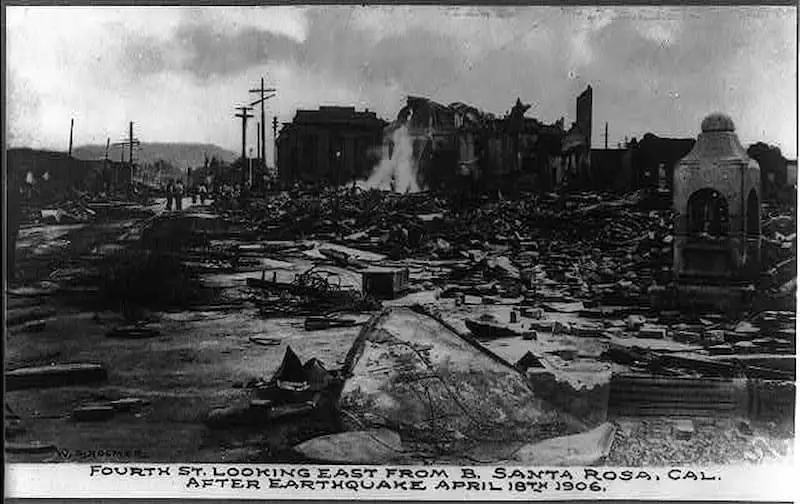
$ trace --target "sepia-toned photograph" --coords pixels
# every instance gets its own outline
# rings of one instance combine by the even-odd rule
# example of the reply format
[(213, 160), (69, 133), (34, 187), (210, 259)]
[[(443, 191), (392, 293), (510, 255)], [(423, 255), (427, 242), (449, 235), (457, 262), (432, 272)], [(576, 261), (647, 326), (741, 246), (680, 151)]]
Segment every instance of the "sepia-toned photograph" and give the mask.
[[(700, 467), (786, 465), (794, 462), (796, 392), (798, 65), (796, 6), (456, 6), (434, 5), (113, 6), (5, 6), (4, 11), (4, 412), (5, 458), (10, 463), (92, 464), (90, 476), (105, 476), (110, 464), (186, 463), (272, 465), (262, 478), (307, 477), (291, 469), (311, 465), (395, 467), (396, 476), (437, 477), (440, 466), (493, 466), (491, 484), (531, 477), (515, 467), (587, 467), (598, 476), (610, 468)], [(712, 479), (690, 469), (671, 469), (669, 479)]]

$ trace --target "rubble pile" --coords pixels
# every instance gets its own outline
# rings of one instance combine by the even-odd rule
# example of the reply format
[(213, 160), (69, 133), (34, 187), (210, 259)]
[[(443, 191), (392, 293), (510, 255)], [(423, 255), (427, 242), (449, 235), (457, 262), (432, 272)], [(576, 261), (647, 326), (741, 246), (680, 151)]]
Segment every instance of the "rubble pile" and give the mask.
[(754, 434), (746, 423), (741, 423), (737, 426), (712, 419), (692, 422), (688, 437), (682, 429), (676, 429), (669, 420), (648, 419), (619, 430), (610, 452), (607, 463), (615, 466), (627, 466), (633, 464), (640, 466), (655, 466), (701, 464), (707, 465), (740, 463), (745, 460), (748, 464), (779, 460), (792, 454), (792, 440), (781, 440)]
[(795, 213), (778, 207), (767, 208), (762, 223), (762, 268), (764, 272), (762, 279), (762, 288), (771, 290), (776, 294), (783, 294), (792, 292), (796, 289), (797, 223)]
[(33, 221), (40, 221), (47, 224), (73, 224), (87, 222), (93, 219), (96, 214), (84, 201), (78, 200), (67, 200), (40, 210), (40, 218)]
[(479, 205), (459, 206), (428, 193), (398, 194), (390, 192), (343, 189), (336, 193), (331, 190), (319, 195), (309, 193), (291, 197), (286, 193), (265, 201), (253, 202), (247, 212), (232, 217), (257, 229), (261, 238), (271, 240), (326, 238), (363, 250), (383, 253), (392, 259), (462, 260), (466, 258), (481, 264), (487, 256), (505, 255), (508, 266), (522, 271), (522, 282), (543, 273), (577, 295), (593, 295), (598, 298), (642, 299), (651, 283), (667, 280), (671, 261), (671, 236), (672, 216), (669, 210), (649, 210), (640, 191), (622, 197), (595, 193), (582, 193), (565, 196), (546, 195), (513, 200), (486, 201)]
[[(487, 268), (486, 261), (502, 256), (509, 266), (517, 271), (503, 289), (511, 298), (547, 284), (566, 295), (601, 304), (647, 305), (650, 286), (669, 284), (672, 273), (673, 212), (643, 190), (623, 195), (591, 192), (535, 195), (514, 200), (497, 200), (465, 203), (445, 200), (430, 193), (399, 194), (387, 191), (348, 188), (315, 193), (281, 194), (265, 200), (252, 200), (246, 209), (229, 213), (228, 217), (244, 225), (263, 240), (324, 239), (366, 251), (382, 253), (393, 260), (467, 260), (469, 266), (454, 271), (441, 285), (456, 283), (471, 275), (472, 284), (498, 280)], [(789, 295), (794, 289), (796, 248), (795, 217), (776, 207), (765, 210), (762, 290), (772, 290), (774, 295)]]
[(264, 238), (273, 239), (294, 239), (314, 236), (331, 235), (337, 232), (344, 237), (356, 233), (366, 233), (365, 236), (379, 236), (386, 230), (401, 224), (409, 225), (419, 213), (434, 213), (440, 211), (439, 201), (430, 194), (422, 193), (402, 195), (374, 190), (366, 191), (357, 188), (336, 191), (329, 190), (321, 194), (307, 193), (291, 196), (285, 192), (266, 202), (252, 202), (248, 208), (247, 221), (256, 223)]
[(308, 316), (318, 314), (325, 314), (343, 311), (355, 312), (368, 311), (380, 309), (380, 303), (370, 296), (365, 295), (352, 289), (343, 288), (330, 273), (312, 268), (295, 276), (293, 281), (289, 283), (283, 283), (254, 279), (248, 281), (249, 286), (260, 287), (256, 292), (255, 298), (260, 307), (259, 312), (262, 317), (276, 317), (292, 315), (299, 316)]
[[(163, 213), (113, 231), (118, 243), (104, 244), (95, 234), (115, 215), (129, 215), (133, 204), (110, 200), (76, 200), (57, 210), (94, 219), (86, 228), (85, 279), (95, 297), (93, 323), (114, 319), (115, 327), (105, 329), (102, 348), (144, 344), (149, 352), (163, 352), (178, 371), (165, 379), (177, 381), (194, 370), (232, 389), (208, 397), (208, 408), (196, 413), (220, 444), (247, 447), (231, 459), (339, 463), (516, 463), (526, 465), (649, 465), (767, 461), (787, 455), (783, 432), (765, 432), (764, 424), (784, 425), (793, 413), (795, 392), (795, 312), (768, 303), (738, 314), (667, 310), (651, 305), (647, 290), (671, 283), (674, 214), (645, 192), (616, 195), (594, 192), (533, 195), (513, 200), (454, 201), (425, 192), (410, 194), (345, 188), (244, 198), (235, 205)], [(761, 229), (764, 242), (761, 293), (793, 299), (796, 282), (796, 218), (786, 210), (765, 207)], [(53, 313), (17, 308), (8, 324), (20, 333), (50, 331)], [(111, 421), (120, 410), (111, 403), (82, 403), (71, 412), (74, 422)], [(74, 369), (42, 365), (16, 373), (52, 383), (52, 371), (75, 373)], [(753, 422), (753, 428), (730, 427), (743, 418)], [(219, 360), (227, 375), (212, 367)]]

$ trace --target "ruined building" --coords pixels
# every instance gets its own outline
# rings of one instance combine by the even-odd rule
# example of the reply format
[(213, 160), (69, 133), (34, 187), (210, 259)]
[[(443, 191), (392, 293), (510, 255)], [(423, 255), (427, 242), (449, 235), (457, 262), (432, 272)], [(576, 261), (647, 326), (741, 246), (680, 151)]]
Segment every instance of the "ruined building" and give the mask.
[(457, 191), (502, 189), (511, 191), (522, 190), (550, 191), (565, 183), (588, 184), (591, 178), (590, 155), (592, 92), (590, 86), (577, 98), (577, 120), (567, 133), (562, 119), (549, 125), (524, 115), (531, 106), (523, 104), (519, 98), (508, 114), (500, 118), (458, 101), (447, 106), (423, 97), (408, 97), (407, 103), (387, 130), (386, 141), (391, 144), (394, 131), (404, 127), (413, 145), (413, 158), (421, 185), (429, 189), (439, 190), (448, 189)]
[(588, 185), (592, 182), (591, 163), (591, 143), (592, 105), (593, 95), (591, 85), (577, 97), (576, 104), (576, 121), (566, 133), (562, 143), (562, 150), (564, 157), (564, 169), (566, 181), (569, 185), (582, 187)]
[(636, 166), (633, 175), (635, 188), (672, 188), (674, 169), (678, 162), (691, 151), (696, 141), (692, 138), (670, 138), (660, 137), (651, 133), (646, 133), (641, 140), (631, 144), (633, 166)]
[(696, 140), (692, 138), (672, 138), (662, 137), (647, 132), (639, 141), (635, 137), (618, 148), (591, 149), (591, 177), (592, 187), (596, 189), (623, 192), (639, 189), (660, 189), (668, 193), (672, 188), (674, 168), (679, 161), (692, 150)]
[(81, 190), (104, 191), (122, 190), (130, 186), (133, 180), (131, 166), (127, 163), (99, 160), (86, 160), (73, 158), (62, 152), (45, 151), (26, 148), (14, 148), (6, 151), (7, 170), (15, 172), (18, 180), (31, 180), (30, 184), (44, 195), (48, 194), (53, 197), (67, 193), (72, 188)]
[(790, 181), (790, 160), (786, 159), (779, 148), (762, 142), (758, 142), (749, 146), (747, 150), (748, 155), (759, 164), (761, 171), (763, 197), (765, 201), (782, 201), (792, 203), (796, 200), (793, 187), (794, 183)]
[(620, 192), (626, 192), (632, 190), (635, 182), (631, 147), (627, 147), (596, 149), (591, 149), (591, 156), (590, 160), (593, 188), (597, 190)]
[(356, 111), (354, 107), (342, 107), (324, 106), (316, 110), (298, 110), (292, 122), (283, 124), (277, 139), (277, 160), (279, 180), (285, 185), (293, 182), (316, 183), (324, 181), (332, 184), (343, 183), (368, 176), (372, 168), (379, 158), (379, 148), (383, 139), (383, 129), (387, 123), (368, 110), (362, 112)]
[(758, 163), (749, 157), (737, 138), (732, 119), (722, 114), (712, 114), (702, 121), (702, 130), (694, 147), (677, 165), (674, 176), (673, 204), (676, 213), (673, 266), (680, 301), (689, 305), (711, 304), (721, 308), (733, 308), (744, 302), (752, 291), (759, 271), (760, 259), (760, 227), (761, 175)]

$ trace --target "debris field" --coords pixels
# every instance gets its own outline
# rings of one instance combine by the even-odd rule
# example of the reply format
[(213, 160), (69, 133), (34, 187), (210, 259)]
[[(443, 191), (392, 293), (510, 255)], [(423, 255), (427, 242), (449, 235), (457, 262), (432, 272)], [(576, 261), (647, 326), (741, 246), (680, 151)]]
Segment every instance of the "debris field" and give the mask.
[(6, 453), (10, 460), (62, 462), (87, 460), (249, 462), (572, 465), (649, 465), (757, 463), (790, 457), (794, 434), (796, 239), (795, 213), (765, 206), (762, 216), (762, 275), (750, 310), (729, 313), (659, 307), (652, 299), (653, 286), (668, 285), (672, 268), (673, 213), (659, 194), (642, 190), (622, 195), (592, 192), (456, 201), (427, 192), (401, 194), (353, 187), (252, 197), (242, 205), (189, 205), (181, 212), (164, 212), (162, 201), (77, 201), (30, 216), (19, 235), (17, 258), (23, 281), (6, 291)]

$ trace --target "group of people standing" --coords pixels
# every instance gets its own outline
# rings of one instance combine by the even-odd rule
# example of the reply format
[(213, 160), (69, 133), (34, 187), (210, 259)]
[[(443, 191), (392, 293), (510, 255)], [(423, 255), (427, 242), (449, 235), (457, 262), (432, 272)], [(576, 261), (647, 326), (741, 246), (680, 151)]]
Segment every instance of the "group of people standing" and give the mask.
[(173, 179), (168, 182), (165, 189), (166, 197), (166, 208), (168, 211), (172, 209), (174, 201), (175, 210), (179, 211), (182, 210), (183, 200), (185, 188), (181, 180), (176, 181)]
[[(173, 179), (167, 183), (164, 189), (166, 200), (166, 210), (173, 210), (173, 203), (176, 211), (180, 211), (183, 207), (183, 199), (186, 195), (187, 191), (182, 181)], [(190, 191), (193, 204), (199, 199), (200, 203), (204, 205), (208, 196), (208, 190), (205, 184), (201, 184)]]

